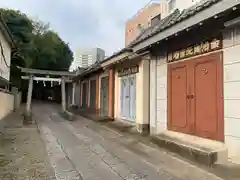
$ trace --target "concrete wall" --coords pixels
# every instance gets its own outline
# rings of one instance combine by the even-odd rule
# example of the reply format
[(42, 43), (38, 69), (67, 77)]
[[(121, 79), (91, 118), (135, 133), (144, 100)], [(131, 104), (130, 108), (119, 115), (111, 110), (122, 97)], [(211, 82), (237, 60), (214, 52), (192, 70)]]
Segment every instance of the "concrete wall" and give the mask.
[(14, 107), (14, 96), (10, 94), (6, 93), (0, 91), (0, 120), (6, 116), (12, 111), (13, 111)]
[(6, 62), (5, 64), (4, 60), (1, 53), (0, 54), (0, 76), (7, 80), (8, 81), (9, 81), (10, 75), (10, 68), (7, 67), (6, 64), (7, 63), (8, 66), (10, 66), (11, 54), (11, 48), (5, 37), (3, 35), (1, 31), (0, 32), (0, 43), (2, 44), (5, 58), (6, 58)]
[(177, 8), (182, 11), (183, 10), (188, 8), (196, 3), (200, 1), (201, 0), (176, 0), (176, 8)]
[(115, 82), (114, 87), (115, 85), (114, 92), (114, 119), (121, 119), (121, 78), (118, 77), (118, 73), (119, 72), (115, 71)]
[(224, 49), (223, 57), (224, 61), (224, 118), (225, 126), (224, 124), (225, 130), (225, 142), (229, 148), (229, 157), (234, 161), (240, 162), (240, 112), (238, 107), (240, 107), (240, 64), (240, 27), (238, 30), (238, 37), (234, 35), (237, 29), (227, 30), (224, 34), (224, 39), (223, 43)]
[[(167, 8), (166, 7), (166, 11), (163, 12), (162, 15), (163, 18), (167, 16), (175, 10), (178, 9), (181, 11), (188, 8), (192, 6), (196, 3), (200, 1), (201, 0), (161, 0), (163, 5), (165, 1), (165, 3)], [(170, 2), (171, 4), (171, 1), (174, 6), (171, 7)]]
[(139, 65), (139, 73), (137, 73), (136, 80), (136, 123), (139, 124), (149, 124), (149, 72), (150, 68), (149, 65), (149, 61), (147, 58), (145, 61), (144, 56), (140, 64)]
[(157, 57), (153, 57), (150, 62), (150, 133), (153, 134), (158, 134), (166, 130), (167, 130), (167, 70), (166, 57), (165, 55)]

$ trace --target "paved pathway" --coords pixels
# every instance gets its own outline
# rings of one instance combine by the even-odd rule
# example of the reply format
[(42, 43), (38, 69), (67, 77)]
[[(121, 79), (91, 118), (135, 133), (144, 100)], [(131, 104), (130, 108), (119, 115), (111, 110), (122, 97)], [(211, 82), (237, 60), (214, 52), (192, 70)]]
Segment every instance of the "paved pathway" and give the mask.
[(0, 180), (55, 180), (55, 176), (54, 171), (50, 163), (47, 155), (45, 149), (45, 147), (39, 134), (38, 128), (34, 125), (23, 126), (21, 122), (22, 118), (21, 113), (22, 109), (19, 109), (19, 111), (13, 113), (8, 116), (0, 121), (0, 125), (1, 129), (0, 134)]
[(80, 179), (89, 180), (142, 180), (219, 180), (221, 179), (198, 168), (172, 156), (166, 152), (146, 145), (133, 138), (122, 135), (109, 130), (87, 119), (80, 117), (75, 122), (70, 122), (65, 120), (58, 115), (59, 107), (55, 105), (43, 104), (35, 104), (33, 108), (34, 118), (36, 119), (52, 165), (57, 179), (76, 180)]

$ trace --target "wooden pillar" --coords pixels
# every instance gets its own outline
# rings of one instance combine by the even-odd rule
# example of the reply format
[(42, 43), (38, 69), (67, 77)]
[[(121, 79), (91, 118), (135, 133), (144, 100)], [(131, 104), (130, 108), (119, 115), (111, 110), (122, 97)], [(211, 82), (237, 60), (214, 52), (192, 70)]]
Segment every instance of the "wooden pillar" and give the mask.
[(72, 105), (75, 105), (75, 95), (76, 83), (73, 83), (72, 86)]
[(27, 105), (26, 110), (28, 114), (31, 114), (31, 105), (32, 97), (33, 83), (33, 75), (31, 75), (29, 81), (28, 91), (27, 98)]
[(115, 70), (111, 69), (109, 71), (109, 110), (108, 115), (110, 118), (114, 118), (114, 71)]
[(82, 89), (83, 91), (82, 81), (80, 79), (79, 83), (80, 89), (80, 107), (82, 107)]
[(87, 108), (90, 108), (90, 80), (87, 80), (87, 91), (86, 89), (87, 93)]
[(100, 89), (99, 79), (99, 75), (97, 75), (96, 78), (96, 106), (97, 114), (99, 112), (100, 108), (100, 103), (99, 105), (100, 101), (99, 103), (100, 90), (99, 87)]
[(66, 110), (66, 96), (65, 85), (65, 81), (64, 77), (62, 77), (61, 86), (62, 100), (62, 109), (64, 113)]

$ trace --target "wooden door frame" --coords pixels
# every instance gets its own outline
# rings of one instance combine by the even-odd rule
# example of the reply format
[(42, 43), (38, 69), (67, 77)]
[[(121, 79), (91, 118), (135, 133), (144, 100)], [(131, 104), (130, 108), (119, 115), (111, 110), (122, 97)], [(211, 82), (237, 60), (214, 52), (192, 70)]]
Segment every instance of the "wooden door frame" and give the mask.
[[(215, 59), (218, 61), (217, 66), (217, 80), (218, 92), (217, 90), (218, 96), (217, 101), (218, 113), (217, 117), (218, 121), (218, 132), (219, 132), (216, 136), (212, 137), (211, 138), (211, 139), (219, 141), (224, 141), (224, 100), (223, 96), (224, 92), (223, 79), (223, 53), (224, 52), (220, 51), (219, 52), (215, 52), (210, 54), (204, 55), (200, 55), (202, 56), (192, 58), (187, 60), (169, 64), (167, 66), (168, 70), (167, 75), (167, 84), (168, 82), (167, 89), (168, 87), (167, 94), (167, 109), (168, 107), (167, 114), (167, 129), (170, 130), (179, 132), (179, 130), (176, 130), (176, 128), (171, 127), (171, 100), (172, 102), (171, 91), (172, 86), (171, 83), (171, 69), (175, 66), (179, 66), (180, 63), (189, 63), (188, 67), (189, 66), (193, 66), (196, 61), (203, 61), (203, 58), (209, 57), (209, 59)], [(193, 118), (190, 119), (191, 127), (190, 133), (188, 132), (181, 131), (182, 133), (193, 134), (191, 135), (198, 136), (196, 131), (195, 128), (195, 121)], [(191, 81), (192, 81), (191, 77), (186, 77)], [(190, 108), (195, 108), (195, 103), (194, 105)], [(201, 136), (200, 137), (206, 138), (208, 137)]]
[[(217, 118), (218, 126), (217, 124), (218, 132), (218, 133), (213, 136), (210, 137), (202, 134), (198, 132), (195, 129), (195, 134), (200, 137), (211, 139), (219, 141), (224, 141), (224, 100), (223, 95), (224, 91), (223, 76), (223, 52), (221, 51), (219, 52), (212, 53), (208, 55), (195, 58), (193, 64), (195, 64), (198, 62), (200, 62), (201, 63), (210, 61), (209, 62), (213, 60), (217, 62), (217, 90), (218, 88), (217, 95), (217, 109), (218, 109), (217, 114)], [(195, 107), (195, 102), (194, 105)], [(207, 56), (207, 60), (206, 58)]]
[[(136, 122), (136, 97), (137, 95), (136, 82), (137, 84), (136, 80), (137, 76), (136, 78), (136, 74), (133, 74), (129, 76), (129, 82), (130, 80), (129, 85), (129, 96), (130, 94), (129, 101), (130, 106), (129, 109), (129, 118), (131, 122)], [(131, 105), (131, 103), (133, 99), (133, 97), (131, 93), (131, 88), (133, 88), (131, 84), (131, 80), (134, 79), (134, 89), (135, 93), (134, 91), (135, 100), (134, 104), (135, 108), (134, 106), (135, 110), (134, 113), (134, 117), (131, 116), (133, 112), (133, 109)]]
[[(172, 127), (172, 113), (171, 109), (172, 105), (172, 100), (171, 93), (172, 87), (171, 70), (175, 68), (180, 67), (186, 66), (186, 68), (188, 68), (187, 63), (190, 63), (186, 61), (181, 61), (172, 64), (168, 64), (167, 67), (168, 68), (167, 73), (167, 109), (168, 107), (167, 114), (167, 129), (173, 131), (180, 132), (188, 134), (190, 134), (194, 135), (193, 123), (193, 119), (189, 117), (188, 112), (187, 115), (187, 121), (190, 121), (188, 127), (185, 129), (181, 129), (181, 130), (178, 128)], [(189, 81), (189, 77), (187, 75), (186, 79), (187, 83)], [(187, 107), (185, 108), (188, 108), (191, 104), (190, 105), (188, 100), (187, 103)], [(187, 92), (188, 95), (189, 92)], [(188, 87), (187, 90), (188, 91)]]
[[(130, 89), (129, 83), (128, 85), (129, 81), (129, 76), (125, 76), (121, 77), (121, 105), (123, 105), (123, 109), (121, 106), (122, 110), (121, 108), (121, 118), (125, 120), (129, 120), (130, 115), (130, 111), (128, 111), (128, 115), (127, 115), (126, 110), (126, 108), (124, 113), (123, 115), (123, 111), (126, 101), (126, 97), (125, 99), (126, 95), (125, 92), (126, 88), (125, 90), (126, 86), (130, 91), (129, 87)], [(124, 80), (127, 85), (123, 86)], [(129, 98), (129, 103), (128, 103), (130, 106), (130, 100)]]
[[(97, 80), (95, 79), (90, 79), (89, 82), (89, 88), (90, 86), (89, 93), (89, 105), (90, 109), (95, 110), (96, 108), (96, 101), (97, 97), (96, 94)], [(92, 83), (95, 82), (95, 89), (92, 88)], [(92, 97), (94, 94), (95, 98), (96, 99), (91, 99), (94, 97)], [(95, 92), (92, 94), (93, 89)]]
[[(81, 107), (87, 108), (88, 108), (88, 81), (84, 81), (83, 83), (82, 81), (82, 85), (81, 98)], [(84, 85), (86, 85), (85, 89), (86, 93), (86, 96), (84, 97), (83, 95), (84, 89)], [(83, 97), (84, 99), (85, 97), (85, 102), (86, 100), (85, 105), (83, 106)], [(85, 107), (84, 106), (87, 106)]]
[(102, 76), (100, 79), (101, 86), (100, 89), (100, 108), (101, 114), (104, 114), (104, 107), (105, 107), (103, 103), (104, 103), (103, 98), (104, 100), (103, 96), (105, 92), (106, 94), (106, 92), (103, 91), (103, 83), (104, 79), (107, 78), (108, 88), (105, 88), (104, 90), (106, 91), (107, 90), (107, 97), (108, 95), (107, 103), (107, 107), (106, 105), (107, 109), (106, 116), (109, 116), (109, 76)]

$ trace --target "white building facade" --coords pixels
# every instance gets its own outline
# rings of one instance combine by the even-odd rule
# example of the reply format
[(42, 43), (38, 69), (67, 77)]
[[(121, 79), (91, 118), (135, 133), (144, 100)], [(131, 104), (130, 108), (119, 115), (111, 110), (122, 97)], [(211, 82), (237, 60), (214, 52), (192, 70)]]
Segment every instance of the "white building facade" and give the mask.
[(13, 46), (14, 48), (14, 44), (13, 42), (9, 31), (6, 25), (0, 17), (0, 120), (9, 114), (14, 108), (14, 96), (8, 92), (5, 91), (9, 88), (8, 87), (10, 79), (10, 75), (11, 57), (11, 50)]
[(179, 9), (181, 11), (194, 5), (198, 2), (202, 0), (164, 0), (160, 3), (165, 4), (166, 4), (167, 8), (166, 6), (166, 11), (163, 11), (162, 16), (162, 18), (164, 18), (174, 11), (174, 10)]
[(75, 58), (71, 65), (70, 70), (75, 70), (79, 67), (82, 68), (86, 68), (91, 65), (98, 61), (102, 61), (105, 57), (105, 51), (103, 49), (97, 48), (81, 48), (83, 49), (78, 49), (75, 55)]
[[(153, 56), (150, 62), (150, 133), (159, 135), (163, 134), (167, 135), (202, 146), (215, 146), (226, 152), (228, 159), (236, 163), (240, 163), (240, 133), (239, 129), (240, 123), (240, 115), (238, 108), (240, 105), (239, 85), (240, 79), (239, 72), (240, 68), (239, 64), (240, 60), (240, 17), (236, 18), (237, 14), (236, 1), (226, 0), (221, 1), (217, 1), (210, 7), (182, 22), (172, 27), (172, 32), (176, 29), (173, 39), (181, 45), (175, 45), (174, 50), (164, 49), (158, 49), (158, 56)], [(184, 56), (190, 52), (195, 53), (195, 49), (189, 52), (189, 47), (194, 47), (201, 46), (202, 50), (214, 47), (215, 42), (221, 43), (221, 48), (201, 54), (201, 53), (188, 57)], [(198, 36), (195, 40), (186, 25), (181, 34), (187, 33), (184, 38), (182, 35), (182, 41), (179, 41), (180, 35), (179, 30), (183, 24), (190, 26), (195, 23), (198, 23), (195, 33), (198, 32)], [(224, 19), (218, 19), (219, 15), (213, 14), (221, 10), (227, 10), (227, 7), (234, 18), (226, 22)], [(211, 28), (207, 29), (207, 22), (204, 22), (204, 16), (211, 18)], [(210, 4), (212, 0), (202, 0)], [(171, 54), (174, 60), (174, 61), (169, 60)], [(190, 41), (184, 45), (184, 41)], [(202, 32), (204, 27), (207, 31)], [(213, 41), (217, 39), (218, 37), (220, 41)], [(206, 46), (202, 45), (207, 41)], [(194, 40), (190, 43), (192, 37)]]
[(13, 45), (13, 44), (9, 31), (3, 21), (0, 18), (0, 87), (4, 88), (7, 84), (8, 85), (10, 79), (10, 75), (11, 57), (11, 49)]
[[(239, 77), (240, 66), (240, 17), (239, 17), (225, 24), (231, 25), (225, 29), (223, 33), (223, 62), (224, 76), (223, 80), (224, 88), (224, 128), (225, 142), (229, 148), (228, 149), (230, 157), (233, 161), (240, 162), (240, 133), (239, 129), (240, 125), (240, 114), (238, 108), (240, 105), (240, 96), (239, 92), (240, 88), (240, 75)], [(234, 22), (234, 24), (230, 23)]]

